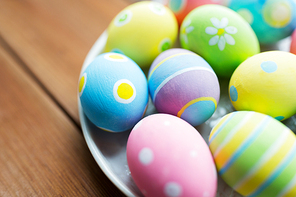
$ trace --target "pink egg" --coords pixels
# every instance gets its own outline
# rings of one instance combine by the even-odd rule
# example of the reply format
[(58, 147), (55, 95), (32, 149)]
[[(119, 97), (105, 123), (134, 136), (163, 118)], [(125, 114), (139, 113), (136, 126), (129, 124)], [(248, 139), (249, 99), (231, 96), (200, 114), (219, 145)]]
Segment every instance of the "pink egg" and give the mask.
[(127, 146), (127, 160), (131, 175), (134, 181), (142, 193), (146, 196), (189, 196), (210, 197), (216, 195), (217, 185), (217, 174), (214, 162), (208, 146), (197, 130), (185, 121), (177, 117), (166, 114), (154, 114), (142, 119), (132, 130), (128, 139)]
[(296, 30), (294, 30), (294, 32), (291, 37), (292, 39), (291, 45), (290, 48), (290, 52), (296, 54)]
[[(215, 4), (226, 5), (226, 4), (228, 0), (162, 0), (161, 3), (165, 5), (171, 9), (174, 13), (177, 19), (179, 24), (181, 24), (186, 15), (191, 11), (197, 7), (207, 4)], [(157, 0), (158, 1), (160, 0)]]

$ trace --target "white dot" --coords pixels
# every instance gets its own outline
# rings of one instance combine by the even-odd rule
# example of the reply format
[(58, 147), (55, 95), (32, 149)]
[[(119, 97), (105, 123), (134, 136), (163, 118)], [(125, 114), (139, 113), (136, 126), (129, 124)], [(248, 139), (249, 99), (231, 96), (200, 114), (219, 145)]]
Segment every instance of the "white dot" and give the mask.
[(197, 156), (197, 152), (195, 151), (191, 151), (190, 154), (191, 157), (196, 157)]
[(148, 165), (153, 161), (154, 157), (153, 151), (149, 148), (146, 147), (142, 149), (139, 154), (139, 161), (144, 165)]
[(209, 197), (210, 195), (208, 191), (204, 191), (206, 192), (203, 192), (203, 197)]
[(168, 121), (165, 121), (164, 124), (166, 126), (168, 126), (172, 124)]
[(174, 182), (169, 182), (167, 183), (166, 184), (164, 190), (165, 195), (169, 197), (177, 197), (181, 195), (182, 193), (182, 188), (178, 183)]

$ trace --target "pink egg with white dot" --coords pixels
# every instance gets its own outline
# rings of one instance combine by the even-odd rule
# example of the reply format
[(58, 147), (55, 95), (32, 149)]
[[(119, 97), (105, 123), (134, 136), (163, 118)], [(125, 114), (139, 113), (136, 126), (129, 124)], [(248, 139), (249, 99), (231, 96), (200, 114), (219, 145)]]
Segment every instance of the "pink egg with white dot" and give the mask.
[(217, 174), (214, 162), (208, 146), (197, 130), (184, 120), (174, 116), (166, 114), (155, 114), (146, 117), (136, 124), (129, 136), (127, 144), (127, 160), (131, 175), (134, 181), (144, 196), (161, 196), (168, 197), (189, 196), (210, 197), (216, 195), (217, 187)]

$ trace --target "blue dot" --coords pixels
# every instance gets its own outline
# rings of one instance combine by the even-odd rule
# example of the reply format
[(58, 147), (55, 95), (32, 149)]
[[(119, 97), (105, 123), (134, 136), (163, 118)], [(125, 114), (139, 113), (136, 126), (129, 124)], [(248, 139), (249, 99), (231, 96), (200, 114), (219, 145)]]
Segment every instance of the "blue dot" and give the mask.
[(125, 55), (124, 54), (120, 49), (116, 48), (115, 48), (110, 51), (112, 52), (121, 54)]
[(262, 70), (268, 73), (272, 73), (276, 71), (277, 69), (277, 64), (275, 62), (271, 61), (265, 61), (261, 63), (261, 66)]
[(230, 89), (229, 93), (230, 95), (231, 100), (235, 102), (236, 100), (237, 102), (238, 97), (238, 93), (236, 88), (233, 86), (231, 86)]
[(284, 116), (278, 116), (274, 118), (277, 119), (279, 121), (283, 120), (284, 118)]

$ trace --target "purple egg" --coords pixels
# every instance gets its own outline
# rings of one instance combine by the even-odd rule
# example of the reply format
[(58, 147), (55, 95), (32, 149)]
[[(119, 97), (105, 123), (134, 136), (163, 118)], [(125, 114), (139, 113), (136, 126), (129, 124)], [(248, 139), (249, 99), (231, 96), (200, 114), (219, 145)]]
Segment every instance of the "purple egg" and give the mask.
[(158, 112), (171, 114), (180, 117), (194, 126), (200, 125), (211, 117), (215, 111), (219, 102), (220, 90), (218, 79), (215, 73), (211, 67), (203, 58), (196, 54), (185, 49), (170, 49), (160, 54), (153, 63), (149, 71), (148, 78), (149, 93)]

